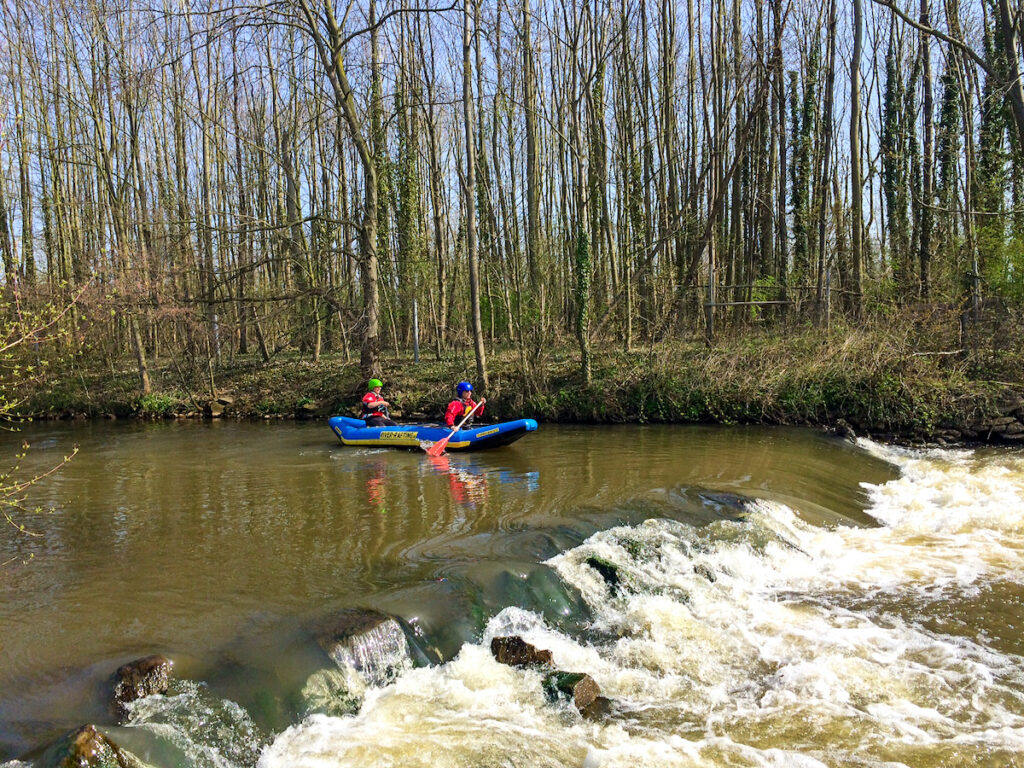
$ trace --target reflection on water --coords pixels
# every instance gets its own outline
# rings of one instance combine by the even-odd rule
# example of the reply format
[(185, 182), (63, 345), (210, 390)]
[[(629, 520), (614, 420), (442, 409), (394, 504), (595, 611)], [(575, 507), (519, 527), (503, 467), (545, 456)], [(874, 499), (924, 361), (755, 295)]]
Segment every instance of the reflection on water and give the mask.
[[(464, 456), (454, 457), (448, 454), (435, 457), (424, 453), (420, 458), (424, 471), (446, 478), (451, 501), (457, 506), (474, 510), (487, 499), (489, 482), (493, 479), (501, 483), (529, 482), (532, 490), (540, 488), (536, 472), (529, 472), (521, 477), (514, 471), (506, 469), (491, 470), (479, 461)], [(394, 470), (396, 476), (389, 480), (389, 454), (380, 450), (366, 463), (366, 498), (369, 508), (381, 514), (388, 510), (389, 485), (400, 499), (403, 495), (408, 467), (404, 465)]]
[(453, 464), (450, 456), (445, 453), (440, 456), (426, 456), (436, 473), (447, 477), (452, 500), (457, 504), (472, 510), (476, 508), (478, 502), (486, 501), (488, 491), (487, 474), (469, 463), (462, 466)]
[(379, 513), (384, 512), (386, 507), (386, 478), (387, 464), (382, 458), (373, 462), (373, 466), (366, 481), (366, 486), (367, 500), (371, 508)]
[[(36, 555), (32, 565), (0, 570), (0, 760), (88, 720), (107, 722), (103, 681), (122, 661), (155, 651), (172, 655), (182, 677), (210, 682), (213, 699), (241, 701), (259, 728), (273, 732), (261, 765), (648, 765), (880, 765), (884, 759), (917, 766), (975, 764), (988, 737), (994, 766), (1019, 742), (1022, 714), (1017, 619), (1024, 548), (1020, 527), (1024, 461), (1006, 453), (901, 453), (800, 430), (684, 427), (548, 427), (508, 448), (430, 458), (422, 452), (341, 448), (324, 424), (115, 424), (36, 425), (25, 433), (34, 446), (25, 467), (44, 466), (77, 442), (83, 448), (72, 464), (37, 487), (33, 501), (58, 507), (36, 521), (44, 536), (0, 538), (0, 561)], [(369, 692), (358, 715), (287, 721), (284, 708), (261, 710), (260, 701), (284, 701), (296, 634), (308, 619), (347, 607), (371, 607), (403, 617), (422, 657), (447, 664), (406, 672), (392, 686)], [(617, 702), (616, 719), (597, 727), (545, 702), (538, 677), (491, 663), (485, 641), (505, 631), (519, 631), (554, 651), (557, 662), (588, 670)], [(586, 558), (598, 557), (619, 567), (624, 591), (611, 595)], [(853, 744), (867, 745), (862, 764)]]

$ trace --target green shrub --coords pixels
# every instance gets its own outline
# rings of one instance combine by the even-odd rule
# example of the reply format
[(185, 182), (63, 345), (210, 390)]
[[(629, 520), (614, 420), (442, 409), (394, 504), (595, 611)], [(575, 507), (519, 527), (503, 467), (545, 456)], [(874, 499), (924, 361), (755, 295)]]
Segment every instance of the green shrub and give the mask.
[(256, 412), (261, 415), (272, 415), (282, 413), (282, 409), (280, 404), (266, 399), (261, 399), (253, 406)]
[(137, 409), (139, 413), (151, 416), (164, 416), (172, 413), (177, 403), (176, 399), (170, 395), (164, 394), (148, 394), (140, 397), (137, 404)]

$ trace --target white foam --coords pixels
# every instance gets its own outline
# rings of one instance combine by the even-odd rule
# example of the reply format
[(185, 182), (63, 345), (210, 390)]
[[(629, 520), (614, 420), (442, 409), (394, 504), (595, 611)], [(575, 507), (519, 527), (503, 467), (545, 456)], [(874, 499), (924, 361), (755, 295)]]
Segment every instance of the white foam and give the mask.
[(204, 686), (190, 681), (179, 681), (174, 685), (181, 691), (174, 695), (152, 695), (135, 700), (128, 705), (131, 727), (147, 730), (180, 750), (188, 759), (189, 765), (206, 768), (234, 768), (239, 765), (252, 764), (265, 740), (247, 712), (237, 703), (211, 696)]
[[(755, 502), (743, 521), (720, 521), (700, 529), (662, 519), (605, 531), (548, 562), (582, 594), (594, 613), (593, 641), (581, 642), (546, 626), (541, 617), (515, 607), (491, 619), (480, 644), (467, 645), (451, 664), (408, 672), (389, 688), (371, 691), (355, 717), (313, 716), (282, 734), (261, 756), (260, 768), (359, 765), (458, 766), (795, 766), (809, 768), (846, 763), (887, 767), (906, 748), (935, 765), (954, 746), (963, 760), (1024, 751), (1024, 659), (986, 646), (975, 638), (942, 635), (919, 626), (916, 618), (929, 606), (970, 599), (971, 590), (994, 580), (1018, 583), (1024, 564), (1024, 458), (1015, 454), (979, 455), (969, 451), (909, 451), (864, 444), (902, 469), (898, 479), (867, 488), (871, 512), (881, 527), (821, 529), (804, 522), (786, 505)], [(615, 704), (615, 714), (603, 722), (586, 721), (567, 705), (550, 705), (544, 697), (540, 673), (497, 665), (487, 649), (491, 637), (514, 633), (552, 652), (557, 668), (588, 672)], [(614, 591), (587, 561), (594, 557), (614, 565), (621, 583)]]
[(559, 720), (563, 711), (545, 705), (539, 674), (527, 674), (495, 662), (486, 648), (469, 644), (449, 665), (411, 671), (387, 688), (370, 692), (358, 717), (340, 718), (315, 715), (285, 732), (261, 755), (260, 767), (297, 766), (375, 765), (383, 752), (391, 756), (385, 764), (450, 766), (489, 763), (488, 756), (506, 755), (524, 765), (554, 765), (579, 763), (586, 749), (579, 735), (566, 741)]

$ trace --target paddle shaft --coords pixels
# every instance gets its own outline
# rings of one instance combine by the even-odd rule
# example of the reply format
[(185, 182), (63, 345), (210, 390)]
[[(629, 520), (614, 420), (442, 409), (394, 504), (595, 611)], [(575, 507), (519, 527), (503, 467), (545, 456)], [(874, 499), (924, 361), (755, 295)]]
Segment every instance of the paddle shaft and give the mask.
[(482, 403), (482, 402), (474, 405), (473, 407), (453, 429), (450, 433), (439, 441), (428, 448), (427, 453), (436, 456), (443, 452), (444, 448), (450, 439), (465, 423)]

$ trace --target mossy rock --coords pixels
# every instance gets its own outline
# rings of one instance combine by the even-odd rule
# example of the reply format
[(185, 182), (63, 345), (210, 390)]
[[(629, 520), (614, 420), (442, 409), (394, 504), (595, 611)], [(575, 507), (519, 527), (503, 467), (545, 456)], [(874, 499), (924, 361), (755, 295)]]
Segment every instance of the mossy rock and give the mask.
[(568, 698), (578, 710), (583, 710), (592, 704), (600, 694), (600, 688), (591, 676), (583, 673), (560, 671), (554, 671), (545, 676), (542, 685), (549, 700), (555, 701), (561, 698)]

